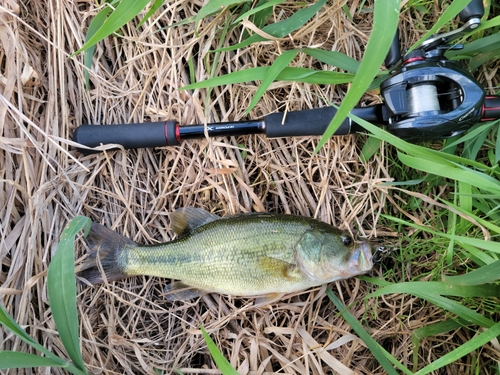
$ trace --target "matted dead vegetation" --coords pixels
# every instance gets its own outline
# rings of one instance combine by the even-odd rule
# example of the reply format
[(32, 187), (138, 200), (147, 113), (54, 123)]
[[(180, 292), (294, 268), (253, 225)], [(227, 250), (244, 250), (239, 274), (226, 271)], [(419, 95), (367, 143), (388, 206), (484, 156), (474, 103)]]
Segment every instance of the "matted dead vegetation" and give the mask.
[[(261, 43), (241, 51), (222, 53), (216, 63), (207, 51), (220, 47), (218, 35), (226, 14), (202, 22), (197, 36), (192, 25), (164, 28), (197, 13), (201, 1), (170, 1), (160, 14), (138, 29), (132, 21), (119, 37), (107, 39), (96, 47), (90, 90), (85, 89), (82, 56), (71, 56), (83, 43), (88, 24), (97, 11), (93, 1), (4, 1), (0, 9), (0, 280), (0, 299), (15, 320), (43, 345), (62, 356), (64, 351), (51, 317), (45, 287), (47, 267), (65, 224), (76, 215), (85, 215), (141, 243), (165, 242), (173, 238), (168, 213), (182, 206), (197, 206), (222, 215), (252, 211), (267, 211), (312, 216), (375, 241), (398, 246), (397, 232), (377, 225), (379, 215), (386, 210), (386, 192), (379, 184), (390, 179), (385, 159), (378, 155), (365, 164), (358, 157), (364, 136), (332, 138), (317, 155), (312, 155), (318, 138), (268, 140), (261, 136), (189, 141), (172, 148), (109, 152), (85, 157), (75, 151), (70, 140), (75, 127), (83, 123), (105, 124), (176, 119), (185, 124), (241, 119), (257, 87), (253, 82), (208, 90), (178, 91), (190, 82), (187, 60), (193, 59), (196, 81), (237, 70), (270, 64), (282, 48), (314, 46), (341, 51), (359, 60), (371, 28), (371, 13), (358, 13), (360, 1), (348, 2), (354, 19), (350, 20), (340, 8), (345, 2), (332, 1), (321, 15), (290, 38), (274, 42)], [(91, 373), (130, 374), (180, 371), (185, 374), (218, 374), (199, 329), (201, 324), (208, 330), (225, 356), (241, 374), (287, 373), (292, 374), (380, 374), (384, 372), (320, 288), (290, 296), (268, 308), (254, 308), (251, 300), (209, 294), (198, 300), (170, 303), (162, 297), (162, 287), (168, 280), (138, 277), (107, 285), (80, 289), (78, 300), (83, 357)], [(406, 366), (411, 367), (411, 330), (445, 317), (439, 309), (410, 296), (398, 295), (363, 301), (371, 286), (354, 278), (331, 285), (333, 289), (370, 330), (373, 337)], [(279, 110), (307, 109), (325, 105), (320, 97), (339, 103), (347, 87), (276, 83), (250, 115), (254, 118)], [(429, 363), (468, 338), (461, 331), (422, 342), (421, 363)], [(32, 352), (31, 348), (0, 328), (0, 348)], [(451, 365), (439, 373), (462, 374), (474, 358), (465, 357), (461, 363)], [(292, 1), (277, 8), (276, 19), (284, 18), (295, 9)], [(405, 22), (406, 35), (416, 40), (420, 33), (411, 22)], [(301, 55), (293, 65), (318, 67), (314, 60)], [(223, 42), (234, 45), (241, 35), (232, 31)], [(36, 373), (64, 373), (64, 369), (37, 369)], [(367, 103), (380, 100), (375, 94), (364, 97)], [(495, 355), (485, 350), (483, 362)], [(377, 266), (372, 274), (377, 277), (382, 271)], [(84, 247), (79, 245), (78, 258), (84, 254)], [(13, 370), (5, 373), (33, 373)]]

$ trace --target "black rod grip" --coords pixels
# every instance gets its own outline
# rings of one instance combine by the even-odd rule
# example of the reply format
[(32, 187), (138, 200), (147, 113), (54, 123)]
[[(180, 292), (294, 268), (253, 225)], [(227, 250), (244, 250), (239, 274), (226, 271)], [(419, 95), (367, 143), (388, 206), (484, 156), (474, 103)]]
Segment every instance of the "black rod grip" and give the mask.
[[(162, 122), (131, 124), (103, 125), (89, 125), (85, 124), (78, 127), (73, 134), (73, 140), (82, 145), (89, 147), (94, 147), (109, 144), (117, 144), (121, 145), (126, 149), (168, 146), (180, 144), (176, 132), (178, 124), (174, 121), (164, 121)], [(80, 148), (78, 150), (84, 154), (88, 154), (101, 151), (96, 151)]]
[[(281, 113), (270, 114), (265, 117), (266, 136), (271, 138), (320, 135), (324, 133), (337, 111), (335, 107), (325, 107), (315, 109), (289, 112), (285, 114)], [(382, 105), (375, 105), (366, 107), (357, 107), (352, 110), (351, 113), (369, 122), (380, 124), (384, 123), (382, 112)], [(345, 135), (350, 134), (362, 129), (359, 125), (346, 118), (334, 134), (334, 136)]]
[(481, 117), (481, 121), (492, 121), (500, 118), (500, 96), (486, 96), (483, 104)]
[[(322, 135), (325, 131), (337, 111), (334, 107), (325, 107), (316, 109), (289, 112), (285, 113), (273, 113), (265, 117), (266, 129), (266, 136), (270, 138), (289, 137), (317, 135)], [(347, 117), (343, 122), (337, 131), (335, 135), (345, 135), (350, 133), (351, 127), (351, 121)]]
[(462, 22), (466, 22), (470, 20), (472, 18), (482, 18), (484, 14), (484, 8), (482, 0), (471, 0), (469, 4), (459, 13), (459, 17)]

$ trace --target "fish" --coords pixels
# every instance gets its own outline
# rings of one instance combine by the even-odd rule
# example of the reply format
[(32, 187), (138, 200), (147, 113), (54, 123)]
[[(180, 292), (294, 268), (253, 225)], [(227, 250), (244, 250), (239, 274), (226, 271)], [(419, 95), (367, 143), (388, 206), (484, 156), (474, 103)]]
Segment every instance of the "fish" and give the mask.
[(154, 276), (176, 280), (167, 286), (165, 293), (171, 301), (190, 299), (209, 293), (217, 293), (234, 296), (259, 298), (260, 303), (276, 300), (285, 295), (365, 273), (373, 268), (372, 248), (368, 240), (355, 241), (351, 235), (326, 223), (307, 217), (283, 214), (252, 212), (223, 217), (218, 216), (199, 208), (185, 207), (170, 213), (171, 225), (178, 238), (162, 244), (140, 245), (110, 229), (94, 222), (86, 239), (90, 252), (77, 275), (91, 284), (120, 280), (127, 277), (142, 275)]

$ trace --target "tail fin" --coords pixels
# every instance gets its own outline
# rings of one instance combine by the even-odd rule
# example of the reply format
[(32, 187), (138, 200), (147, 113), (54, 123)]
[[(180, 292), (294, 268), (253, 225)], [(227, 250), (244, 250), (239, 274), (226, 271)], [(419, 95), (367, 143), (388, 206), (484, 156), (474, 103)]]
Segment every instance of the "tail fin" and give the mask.
[(127, 276), (124, 269), (125, 265), (124, 252), (129, 247), (138, 246), (135, 242), (97, 223), (92, 223), (91, 229), (86, 239), (90, 249), (90, 255), (84, 262), (78, 276), (85, 279), (92, 284), (102, 283), (105, 275), (106, 281), (113, 281), (121, 279)]

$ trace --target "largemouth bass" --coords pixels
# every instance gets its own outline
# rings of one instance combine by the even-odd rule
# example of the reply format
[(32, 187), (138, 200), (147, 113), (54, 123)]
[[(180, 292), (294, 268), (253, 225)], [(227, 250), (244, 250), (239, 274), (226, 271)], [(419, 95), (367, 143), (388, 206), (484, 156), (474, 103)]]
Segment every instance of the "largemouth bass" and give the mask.
[(179, 238), (166, 243), (154, 245), (140, 245), (99, 224), (93, 223), (87, 239), (91, 252), (78, 275), (92, 284), (101, 283), (105, 278), (109, 281), (118, 280), (129, 276), (142, 275), (156, 276), (180, 280), (169, 285), (170, 300), (193, 298), (207, 292), (214, 292), (236, 296), (260, 296), (262, 300), (275, 298), (284, 294), (298, 291), (365, 273), (373, 267), (371, 247), (367, 241), (357, 242), (347, 233), (317, 220), (299, 216), (263, 213), (249, 213), (221, 218), (202, 209), (184, 208), (171, 213), (172, 226)]

